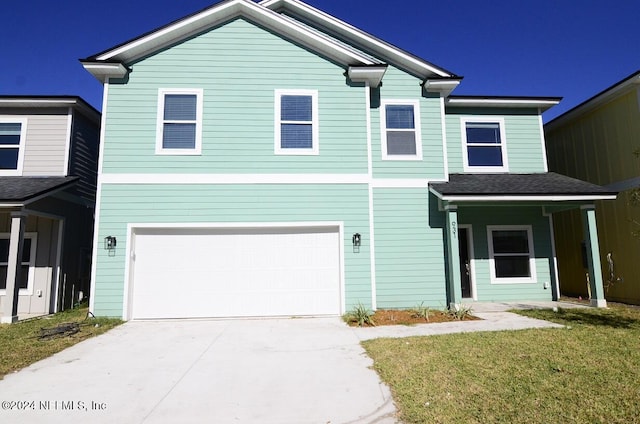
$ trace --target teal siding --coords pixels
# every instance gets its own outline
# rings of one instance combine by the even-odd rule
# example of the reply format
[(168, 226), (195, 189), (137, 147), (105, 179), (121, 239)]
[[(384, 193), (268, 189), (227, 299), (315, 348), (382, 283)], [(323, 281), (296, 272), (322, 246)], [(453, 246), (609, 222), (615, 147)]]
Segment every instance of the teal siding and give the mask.
[(446, 295), (443, 246), (442, 214), (430, 208), (428, 192), (424, 189), (374, 189), (373, 194), (374, 209), (377, 306), (381, 308), (411, 308), (423, 302), (425, 306), (443, 308), (446, 302)]
[[(96, 239), (98, 248), (95, 301), (95, 311), (96, 315), (121, 316), (124, 290), (124, 272), (127, 255), (125, 251), (127, 223), (177, 223), (314, 222), (331, 221), (344, 223), (345, 293), (347, 311), (359, 302), (365, 305), (371, 305), (370, 245), (369, 241), (368, 190), (365, 185), (137, 185), (115, 185), (105, 184), (102, 188), (102, 206), (100, 212), (100, 229)], [(118, 249), (112, 257), (101, 246), (102, 241), (108, 234), (118, 238)], [(356, 232), (363, 234), (362, 244), (359, 254), (352, 250), (351, 235)]]
[(439, 97), (422, 97), (421, 81), (389, 65), (382, 85), (379, 90), (380, 100), (419, 100), (420, 104), (421, 135), (422, 141), (423, 159), (419, 161), (407, 160), (382, 160), (381, 133), (381, 108), (378, 102), (374, 100), (371, 104), (372, 160), (373, 174), (375, 178), (419, 178), (444, 179), (444, 159), (441, 112), (441, 101)]
[(537, 111), (461, 109), (447, 110), (446, 118), (447, 148), (450, 173), (463, 173), (463, 135), (461, 131), (461, 118), (469, 116), (485, 117), (493, 116), (505, 119), (505, 131), (509, 168), (509, 172), (516, 173), (545, 172), (544, 149), (539, 118)]
[[(243, 19), (237, 19), (134, 64), (127, 83), (109, 85), (103, 171), (107, 173), (367, 173), (367, 157), (365, 88), (348, 86), (343, 68)], [(167, 156), (155, 155), (158, 88), (200, 88), (204, 90), (202, 155), (198, 156)], [(274, 89), (318, 89), (320, 156), (283, 156), (274, 154)]]
[[(552, 300), (552, 277), (553, 267), (550, 232), (548, 218), (542, 215), (542, 207), (524, 207), (510, 206), (508, 207), (462, 207), (458, 209), (459, 225), (472, 224), (473, 233), (475, 272), (478, 301), (485, 302), (532, 300), (541, 301)], [(531, 225), (533, 234), (537, 281), (533, 283), (491, 284), (489, 262), (489, 250), (487, 236), (487, 226), (495, 225)], [(548, 288), (544, 289), (544, 283), (548, 283)]]

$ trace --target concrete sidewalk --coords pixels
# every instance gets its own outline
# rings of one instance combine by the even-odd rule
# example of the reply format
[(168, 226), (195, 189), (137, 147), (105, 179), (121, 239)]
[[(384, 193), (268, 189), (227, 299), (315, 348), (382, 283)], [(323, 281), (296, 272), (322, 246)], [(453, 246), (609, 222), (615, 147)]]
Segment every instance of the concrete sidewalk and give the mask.
[(484, 320), (423, 325), (364, 328), (349, 328), (338, 317), (293, 319), (137, 321), (129, 322), (98, 337), (83, 342), (0, 380), (0, 423), (66, 423), (78, 420), (93, 423), (151, 424), (164, 423), (267, 423), (282, 424), (395, 423), (395, 408), (388, 388), (371, 368), (372, 362), (360, 345), (359, 341), (381, 337), (400, 337), (478, 331), (491, 331), (560, 326), (501, 311), (473, 313)]

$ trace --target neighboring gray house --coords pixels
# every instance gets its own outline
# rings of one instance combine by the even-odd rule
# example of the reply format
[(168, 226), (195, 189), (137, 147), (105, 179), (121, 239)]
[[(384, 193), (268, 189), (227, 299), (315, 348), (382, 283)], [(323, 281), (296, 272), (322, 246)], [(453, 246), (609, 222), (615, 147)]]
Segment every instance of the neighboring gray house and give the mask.
[(90, 248), (92, 238), (101, 114), (78, 96), (0, 96), (0, 322), (9, 323), (21, 318), (51, 313), (66, 308), (87, 293), (90, 271)]

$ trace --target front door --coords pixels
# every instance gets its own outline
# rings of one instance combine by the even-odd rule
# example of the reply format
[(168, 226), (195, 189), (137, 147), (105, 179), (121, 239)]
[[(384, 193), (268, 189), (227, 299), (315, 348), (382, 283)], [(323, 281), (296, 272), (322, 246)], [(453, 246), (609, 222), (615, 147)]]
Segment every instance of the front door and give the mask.
[(459, 245), (460, 267), (462, 298), (472, 298), (471, 287), (470, 257), (469, 252), (469, 239), (468, 228), (459, 228)]

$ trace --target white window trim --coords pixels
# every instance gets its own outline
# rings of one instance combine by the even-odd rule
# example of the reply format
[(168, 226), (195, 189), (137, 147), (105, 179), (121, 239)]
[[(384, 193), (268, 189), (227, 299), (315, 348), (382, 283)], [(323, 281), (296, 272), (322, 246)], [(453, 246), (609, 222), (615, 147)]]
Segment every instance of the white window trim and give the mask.
[[(504, 117), (482, 116), (466, 116), (460, 118), (461, 126), (462, 154), (463, 160), (463, 168), (465, 172), (508, 172), (509, 170), (507, 148), (507, 142)], [(473, 166), (469, 165), (467, 147), (468, 146), (467, 139), (466, 124), (471, 122), (494, 123), (498, 123), (500, 127), (500, 133), (501, 141), (500, 145), (501, 149), (503, 166)]]
[[(319, 155), (319, 122), (318, 99), (318, 90), (296, 89), (274, 89), (274, 153), (277, 155)], [(282, 148), (281, 143), (281, 123), (300, 123), (303, 121), (281, 121), (281, 97), (284, 95), (312, 96), (312, 121), (308, 122), (312, 127), (312, 147), (295, 149), (291, 148)]]
[[(203, 89), (187, 88), (160, 88), (158, 91), (157, 124), (156, 133), (156, 146), (155, 153), (158, 155), (200, 155), (202, 148), (203, 103)], [(163, 148), (164, 111), (165, 95), (173, 94), (196, 95), (196, 122), (195, 147), (192, 149), (173, 149)], [(186, 121), (178, 121), (181, 122), (188, 122)]]
[[(33, 291), (35, 271), (35, 264), (37, 248), (37, 233), (34, 232), (24, 233), (24, 239), (30, 239), (31, 241), (30, 259), (29, 266), (27, 284), (27, 289), (19, 289), (19, 295), (29, 296), (33, 295)], [(11, 234), (9, 233), (0, 233), (0, 239), (10, 240)], [(0, 289), (0, 295), (6, 295), (6, 289)], [(0, 265), (7, 266), (7, 264), (0, 262)]]
[[(381, 100), (380, 113), (381, 143), (382, 160), (422, 160), (423, 158), (421, 133), (420, 104), (419, 100), (385, 99)], [(415, 128), (414, 128), (416, 143), (416, 155), (389, 155), (387, 149), (386, 107), (389, 105), (409, 105), (413, 106), (414, 114), (414, 120)], [(398, 131), (398, 129), (393, 129), (393, 131)], [(405, 130), (408, 132), (412, 130)]]
[(6, 148), (19, 148), (16, 169), (12, 169), (0, 170), (0, 176), (21, 176), (23, 172), (27, 128), (27, 118), (22, 116), (16, 116), (6, 115), (1, 117), (0, 118), (0, 123), (21, 123), (21, 128), (20, 141), (18, 145), (8, 146)]
[[(536, 267), (534, 246), (532, 225), (497, 225), (495, 226), (487, 226), (487, 239), (489, 250), (489, 263), (491, 280), (491, 284), (519, 284), (536, 283), (537, 281)], [(527, 231), (529, 254), (530, 277), (500, 278), (496, 277), (495, 266), (495, 259), (492, 232), (496, 230), (516, 230), (520, 231), (525, 230)]]

